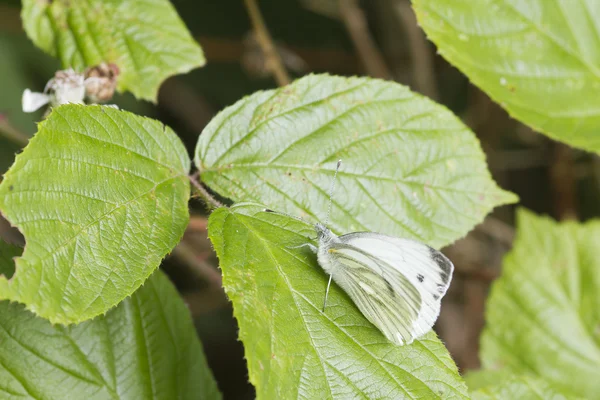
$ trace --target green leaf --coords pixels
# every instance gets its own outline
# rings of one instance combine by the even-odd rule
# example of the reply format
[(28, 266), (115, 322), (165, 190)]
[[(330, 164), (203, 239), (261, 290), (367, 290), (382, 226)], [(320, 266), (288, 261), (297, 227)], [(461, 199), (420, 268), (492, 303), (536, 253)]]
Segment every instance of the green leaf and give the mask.
[(330, 226), (338, 233), (367, 230), (421, 240), (433, 246), (445, 245), (463, 236), (495, 206), (516, 201), (516, 196), (498, 188), (491, 178), (477, 139), (449, 110), (396, 83), (364, 78), (345, 78), (311, 74), (282, 89), (257, 93), (224, 110), (212, 120), (201, 135), (196, 150), (195, 161), (203, 182), (220, 194), (235, 201), (256, 201), (295, 216), (309, 216), (312, 221), (326, 220), (331, 183), (338, 159), (343, 160), (334, 192)]
[(362, 315), (343, 291), (333, 284), (331, 288), (325, 313), (321, 312), (327, 280), (309, 249), (293, 248), (307, 241), (307, 236), (314, 236), (314, 228), (307, 223), (278, 213), (263, 212), (264, 206), (242, 203), (229, 209), (220, 207), (209, 218), (209, 236), (215, 247), (223, 274), (223, 284), (233, 304), (248, 362), (250, 381), (255, 385), (258, 399), (326, 398), (455, 399), (467, 398), (467, 389), (446, 349), (433, 332), (410, 345), (396, 346), (390, 342)]
[(6, 174), (0, 188), (0, 209), (6, 218), (24, 234), (27, 244), (22, 257), (17, 259), (17, 271), (11, 281), (0, 276), (0, 298), (13, 300), (26, 304), (28, 309), (56, 323), (80, 322), (105, 312), (133, 293), (159, 265), (162, 258), (179, 242), (188, 221), (189, 182), (187, 176), (190, 162), (185, 148), (173, 131), (158, 122), (109, 107), (66, 105), (55, 109), (46, 120), (39, 125), (39, 130)]
[(504, 382), (515, 378), (515, 375), (509, 371), (503, 369), (499, 370), (472, 370), (462, 375), (470, 391), (478, 390), (490, 386), (498, 386)]
[(600, 9), (596, 0), (569, 1), (547, 0), (412, 0), (420, 24), (445, 58), (459, 69), (514, 117), (555, 139), (591, 151), (600, 151), (600, 136), (597, 128), (600, 123), (600, 101), (596, 95), (600, 85)]
[(0, 239), (0, 274), (8, 278), (12, 277), (15, 271), (15, 265), (14, 258), (20, 256), (23, 249), (17, 246), (7, 243)]
[(81, 0), (74, 2), (70, 0), (23, 0), (22, 18), (24, 27), (28, 35), (37, 46), (60, 59), (64, 68), (70, 67), (79, 70), (105, 62), (114, 63), (119, 67), (118, 89), (131, 91), (138, 98), (156, 101), (158, 89), (163, 80), (172, 75), (187, 72), (206, 63), (202, 50), (192, 37), (168, 0)]
[(480, 356), (485, 369), (506, 369), (516, 374), (530, 374), (541, 378), (560, 390), (575, 396), (595, 398), (600, 391), (600, 381), (597, 376), (600, 369), (600, 255), (598, 247), (600, 240), (600, 221), (583, 224), (569, 222), (560, 224), (543, 217), (538, 217), (521, 209), (518, 213), (518, 233), (513, 249), (504, 262), (502, 277), (495, 282), (488, 302), (486, 315), (487, 325), (482, 335)]
[(162, 272), (158, 272), (146, 281), (145, 285), (107, 314), (75, 326), (67, 327), (51, 324), (25, 310), (23, 306), (6, 301), (0, 302), (0, 397), (4, 399), (123, 399), (217, 399), (221, 397), (206, 361), (187, 308), (172, 285)]
[(495, 385), (487, 386), (471, 393), (472, 400), (513, 400), (517, 399), (522, 400), (576, 400), (576, 397), (562, 393), (553, 388), (541, 379), (528, 376), (520, 376), (511, 378)]

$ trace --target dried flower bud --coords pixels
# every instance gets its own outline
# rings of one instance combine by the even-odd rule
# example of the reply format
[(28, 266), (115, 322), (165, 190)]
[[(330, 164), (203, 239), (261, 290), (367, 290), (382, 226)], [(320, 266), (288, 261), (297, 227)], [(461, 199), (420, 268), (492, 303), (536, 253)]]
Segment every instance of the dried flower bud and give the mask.
[(117, 65), (112, 63), (102, 63), (94, 67), (88, 68), (85, 73), (85, 93), (90, 102), (94, 103), (105, 102), (109, 100), (113, 97), (116, 88), (118, 75), (120, 71)]
[(72, 69), (66, 69), (57, 71), (54, 78), (48, 82), (47, 86), (45, 91), (51, 90), (53, 93), (52, 105), (58, 105), (72, 103), (82, 104), (85, 95), (84, 78), (82, 74), (76, 72)]

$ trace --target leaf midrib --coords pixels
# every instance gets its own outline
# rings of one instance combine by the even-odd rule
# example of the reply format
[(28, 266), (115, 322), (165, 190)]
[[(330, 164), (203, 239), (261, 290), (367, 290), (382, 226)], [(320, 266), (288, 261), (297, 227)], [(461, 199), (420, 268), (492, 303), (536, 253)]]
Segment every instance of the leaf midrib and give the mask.
[[(289, 164), (250, 163), (237, 163), (226, 167), (222, 167), (203, 169), (203, 173), (216, 173), (221, 175), (224, 170), (228, 171), (241, 170), (244, 172), (254, 169), (268, 169), (295, 170), (305, 172), (315, 172), (315, 166), (308, 166)], [(480, 191), (462, 190), (450, 187), (422, 183), (418, 181), (404, 180), (401, 178), (396, 178), (384, 176), (379, 176), (371, 174), (356, 173), (340, 170), (336, 173), (340, 176), (346, 176), (352, 178), (363, 178), (382, 181), (398, 183), (409, 185), (425, 185), (429, 188), (442, 190), (442, 191), (458, 193), (481, 194), (489, 195), (489, 191)], [(324, 167), (319, 167), (319, 172), (326, 172), (333, 175), (337, 170)], [(487, 177), (482, 172), (481, 176)]]
[[(302, 316), (302, 321), (314, 351), (324, 369), (323, 362), (327, 362), (321, 356), (313, 342), (302, 311), (297, 302), (295, 295), (299, 296), (316, 310), (320, 310), (312, 302), (301, 293), (295, 290), (290, 283), (286, 275), (281, 268), (272, 250), (268, 240), (263, 237), (260, 233), (244, 222), (237, 214), (238, 219), (246, 228), (250, 232), (263, 244), (274, 264), (279, 274), (283, 279), (287, 286), (294, 300), (294, 304), (299, 315)], [(381, 362), (386, 360), (380, 360), (365, 347), (334, 322), (327, 314), (323, 314), (327, 320), (375, 361), (380, 365), (380, 366), (389, 376), (409, 397), (410, 393)], [(401, 368), (397, 365), (391, 364), (401, 369), (407, 374), (420, 381), (427, 389), (431, 390), (429, 386), (408, 371)], [(285, 248), (285, 252), (301, 263), (308, 265), (304, 260), (302, 260)], [(453, 373), (437, 356), (433, 358), (438, 360), (443, 367)], [(259, 219), (243, 213), (243, 217), (255, 220)], [(325, 379), (329, 385), (325, 372)], [(262, 223), (266, 223), (265, 221), (259, 220)], [(416, 398), (411, 396), (412, 400)]]

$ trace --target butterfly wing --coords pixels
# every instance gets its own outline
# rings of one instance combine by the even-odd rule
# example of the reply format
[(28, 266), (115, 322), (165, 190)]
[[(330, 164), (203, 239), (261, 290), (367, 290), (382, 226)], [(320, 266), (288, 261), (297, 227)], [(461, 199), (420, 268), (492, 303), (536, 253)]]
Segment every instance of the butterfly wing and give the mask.
[(338, 241), (330, 243), (328, 251), (333, 265), (333, 280), (345, 290), (368, 320), (381, 330), (388, 339), (397, 344), (410, 343), (430, 330), (439, 315), (441, 299), (448, 289), (453, 271), (453, 264), (440, 252), (424, 244), (415, 241), (369, 232), (359, 232), (341, 236)]

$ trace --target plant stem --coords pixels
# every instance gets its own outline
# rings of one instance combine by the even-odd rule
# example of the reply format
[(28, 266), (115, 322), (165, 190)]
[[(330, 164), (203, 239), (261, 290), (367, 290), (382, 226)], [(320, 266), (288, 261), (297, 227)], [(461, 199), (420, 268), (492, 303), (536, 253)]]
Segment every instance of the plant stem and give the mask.
[(394, 79), (384, 59), (368, 29), (366, 17), (359, 5), (357, 0), (339, 0), (339, 6), (341, 15), (355, 47), (368, 74), (373, 77), (389, 80)]
[(198, 192), (200, 196), (205, 200), (208, 205), (212, 206), (212, 208), (217, 208), (225, 205), (214, 198), (198, 180), (199, 173), (197, 172), (192, 175), (188, 176), (189, 180)]
[(406, 33), (409, 44), (409, 48), (411, 55), (413, 81), (417, 90), (434, 100), (439, 98), (435, 76), (433, 55), (428, 46), (427, 40), (423, 32), (419, 26), (414, 13), (408, 0), (396, 0), (395, 9), (399, 19)]
[(22, 147), (24, 147), (28, 144), (29, 138), (23, 133), (10, 124), (5, 114), (0, 114), (0, 136), (2, 136), (14, 143)]
[(207, 263), (199, 259), (198, 258), (195, 253), (189, 245), (182, 240), (172, 251), (171, 255), (188, 268), (197, 276), (205, 280), (216, 287), (220, 288), (222, 284), (222, 278), (219, 271)]
[(257, 40), (262, 49), (263, 52), (266, 59), (266, 64), (272, 73), (279, 86), (284, 86), (290, 83), (290, 78), (277, 51), (272, 39), (266, 27), (265, 23), (255, 0), (244, 0), (251, 21), (256, 35)]

